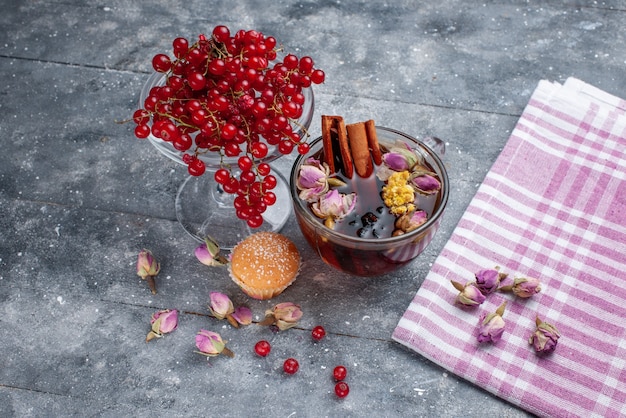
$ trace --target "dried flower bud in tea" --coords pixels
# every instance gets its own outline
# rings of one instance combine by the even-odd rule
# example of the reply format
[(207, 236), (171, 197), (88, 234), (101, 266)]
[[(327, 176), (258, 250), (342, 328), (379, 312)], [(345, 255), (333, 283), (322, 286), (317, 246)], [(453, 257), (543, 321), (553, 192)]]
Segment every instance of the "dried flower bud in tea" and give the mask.
[(325, 219), (326, 227), (333, 228), (335, 221), (344, 217), (350, 213), (354, 208), (356, 204), (357, 198), (355, 193), (344, 194), (340, 193), (336, 190), (331, 190), (319, 198), (319, 200), (311, 205), (311, 209), (314, 214), (321, 219)]

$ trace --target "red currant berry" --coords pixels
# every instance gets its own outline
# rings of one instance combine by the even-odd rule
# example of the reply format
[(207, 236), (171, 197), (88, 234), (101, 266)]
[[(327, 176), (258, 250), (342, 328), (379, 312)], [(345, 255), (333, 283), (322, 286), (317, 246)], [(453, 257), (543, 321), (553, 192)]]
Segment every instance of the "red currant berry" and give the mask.
[(289, 69), (295, 69), (298, 65), (299, 60), (298, 57), (292, 54), (287, 54), (283, 60), (283, 64)]
[(163, 54), (156, 54), (153, 58), (152, 60), (152, 64), (155, 71), (164, 73), (170, 70), (172, 66), (171, 60), (170, 59), (167, 55)]
[(133, 119), (136, 124), (145, 124), (149, 122), (150, 118), (150, 113), (144, 109), (137, 109), (133, 114)]
[(260, 163), (257, 168), (257, 172), (262, 176), (266, 176), (270, 173), (271, 169), (270, 165), (267, 163)]
[(238, 159), (238, 164), (239, 168), (243, 171), (247, 171), (251, 170), (253, 166), (253, 162), (251, 158), (247, 156), (243, 156)]
[(234, 157), (238, 156), (241, 152), (241, 148), (239, 146), (236, 142), (229, 142), (222, 148), (224, 148), (224, 152), (226, 156), (230, 157)]
[(244, 185), (248, 185), (253, 183), (256, 179), (256, 175), (252, 171), (246, 170), (247, 171), (242, 171), (239, 177), (240, 177), (240, 184)]
[(215, 172), (214, 177), (215, 181), (219, 184), (224, 185), (230, 180), (230, 174), (228, 170), (223, 168), (222, 168), (220, 169), (219, 169)]
[(240, 194), (234, 200), (233, 204), (236, 210), (241, 211), (245, 208), (246, 208), (248, 204), (247, 200), (245, 196)]
[(209, 72), (214, 75), (218, 76), (223, 74), (226, 70), (226, 66), (225, 62), (221, 59), (214, 59), (209, 63), (208, 68)]
[(156, 129), (157, 133), (155, 136), (159, 137), (165, 141), (172, 142), (179, 137), (181, 133), (179, 129), (172, 121), (167, 120), (159, 124)]
[(205, 163), (201, 160), (197, 158), (195, 158), (189, 163), (188, 167), (188, 171), (190, 175), (195, 176), (200, 176), (204, 173), (206, 168)]
[(275, 193), (270, 191), (267, 191), (263, 196), (263, 202), (268, 206), (270, 206), (276, 203), (277, 199), (277, 197)]
[(311, 81), (315, 84), (319, 84), (323, 83), (325, 79), (325, 75), (324, 71), (317, 69), (312, 72), (310, 77)]
[(346, 378), (347, 374), (347, 369), (343, 366), (339, 365), (341, 366), (336, 366), (333, 371), (333, 376), (336, 381), (342, 381)]
[(265, 157), (268, 153), (268, 148), (266, 144), (262, 142), (255, 142), (251, 147), (251, 152), (254, 157), (260, 159)]
[(190, 135), (186, 134), (182, 134), (178, 137), (176, 137), (173, 141), (173, 147), (179, 151), (185, 151), (189, 149), (192, 145), (193, 141)]
[(263, 186), (260, 181), (255, 181), (250, 187), (249, 192), (250, 196), (258, 199), (262, 197), (263, 193), (264, 193)]
[[(202, 108), (202, 104), (200, 100), (194, 99), (188, 101), (185, 105), (186, 110), (191, 113), (198, 110)], [(172, 77), (170, 77), (171, 81)]]
[(299, 71), (304, 74), (309, 75), (313, 71), (314, 63), (313, 59), (309, 56), (305, 56), (300, 59), (299, 64)]
[(237, 133), (237, 128), (234, 124), (230, 123), (226, 123), (222, 128), (221, 133), (220, 135), (222, 139), (226, 140), (230, 140), (234, 138)]
[(251, 108), (251, 110), (252, 114), (257, 118), (262, 118), (267, 112), (268, 107), (266, 103), (262, 101), (258, 100), (257, 101), (256, 100)]
[(255, 228), (259, 228), (263, 223), (263, 218), (260, 214), (256, 213), (258, 214), (253, 215), (249, 218), (246, 221), (249, 227), (254, 229)]
[(204, 88), (206, 84), (206, 80), (203, 74), (199, 72), (196, 71), (191, 73), (187, 76), (187, 81), (189, 86), (193, 90), (197, 90), (195, 91), (201, 90)]
[(219, 25), (214, 28), (212, 32), (214, 39), (218, 42), (224, 43), (228, 41), (230, 37), (230, 31), (227, 27), (223, 25)]
[(223, 183), (223, 188), (226, 193), (232, 194), (236, 193), (239, 189), (239, 181), (234, 177), (230, 177), (224, 185)]
[(298, 152), (300, 155), (304, 155), (308, 153), (310, 149), (310, 145), (307, 143), (300, 143), (297, 148)]
[(269, 342), (265, 340), (260, 340), (255, 344), (254, 349), (257, 355), (264, 357), (268, 356), (271, 350), (271, 346)]
[(294, 143), (289, 140), (282, 140), (278, 145), (278, 149), (280, 153), (286, 155), (286, 154), (290, 154), (293, 149)]
[(271, 36), (269, 36), (265, 38), (265, 45), (266, 45), (268, 49), (273, 49), (277, 44), (277, 42), (275, 38)]
[(343, 382), (340, 382), (335, 385), (335, 394), (340, 398), (345, 398), (349, 393), (349, 387), (347, 383)]
[(229, 109), (230, 103), (228, 99), (224, 96), (219, 96), (215, 97), (208, 105), (209, 109), (213, 111), (223, 112)]
[(277, 131), (280, 131), (286, 128), (289, 122), (287, 118), (288, 117), (286, 117), (282, 115), (278, 115), (272, 122), (272, 128)]
[(179, 37), (173, 40), (173, 47), (174, 55), (178, 58), (182, 58), (187, 52), (189, 47), (187, 39), (182, 37)]
[(274, 189), (277, 185), (277, 180), (275, 176), (273, 175), (267, 175), (264, 180), (263, 182), (264, 190), (269, 190)]
[(292, 101), (295, 103), (302, 105), (304, 104), (306, 100), (305, 96), (301, 93), (297, 93), (292, 97)]
[(264, 213), (267, 209), (267, 204), (262, 200), (255, 202), (257, 212), (260, 214)]
[(317, 341), (318, 341), (322, 340), (325, 336), (326, 334), (325, 329), (321, 326), (317, 326), (313, 328), (312, 333), (312, 338)]
[(149, 136), (151, 131), (149, 126), (147, 125), (137, 125), (134, 130), (134, 133), (136, 137), (140, 139), (144, 139), (148, 137)]
[(283, 367), (284, 372), (288, 374), (294, 374), (298, 371), (299, 367), (299, 364), (297, 360), (293, 358), (289, 358), (285, 360)]
[(301, 108), (298, 105), (298, 104), (291, 101), (285, 103), (282, 109), (286, 117), (291, 118), (293, 119), (298, 117), (301, 112)]
[(312, 83), (311, 78), (310, 76), (306, 76), (306, 75), (301, 77), (301, 81), (300, 83), (302, 87), (306, 88), (310, 87), (311, 83)]
[(191, 122), (195, 124), (195, 125), (202, 126), (205, 124), (205, 121), (208, 116), (209, 115), (207, 110), (200, 108), (201, 109), (194, 110), (192, 111), (191, 116)]

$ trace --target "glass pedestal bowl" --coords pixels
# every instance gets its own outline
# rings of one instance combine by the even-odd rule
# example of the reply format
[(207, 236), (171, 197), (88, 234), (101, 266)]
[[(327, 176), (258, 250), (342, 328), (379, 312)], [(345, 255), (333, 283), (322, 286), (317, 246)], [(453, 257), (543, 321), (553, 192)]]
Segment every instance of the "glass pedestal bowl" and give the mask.
[[(268, 207), (263, 214), (264, 223), (258, 228), (252, 228), (237, 217), (233, 204), (235, 195), (226, 193), (214, 179), (215, 172), (223, 166), (237, 167), (237, 157), (222, 157), (217, 153), (210, 152), (197, 156), (206, 164), (206, 172), (200, 177), (189, 176), (181, 185), (176, 195), (175, 206), (177, 219), (187, 233), (198, 241), (203, 242), (206, 236), (210, 236), (225, 250), (231, 249), (244, 238), (254, 232), (265, 231), (279, 232), (291, 214), (291, 203), (288, 183), (284, 176), (273, 169), (271, 173), (276, 177), (277, 185), (272, 191), (276, 194), (276, 203)], [(303, 92), (305, 99), (302, 115), (292, 126), (294, 132), (303, 137), (312, 120), (314, 109), (314, 96), (311, 88), (305, 88)], [(181, 165), (185, 165), (182, 159), (183, 153), (175, 149), (171, 143), (162, 140), (150, 134), (147, 139), (160, 153)], [(143, 87), (140, 95), (139, 104), (142, 107), (152, 88), (165, 84), (165, 75), (161, 73), (153, 73)], [(254, 162), (259, 163), (263, 162), (270, 163), (281, 156), (276, 147), (270, 146), (266, 157)]]
[[(377, 238), (363, 238), (338, 232), (325, 226), (323, 220), (315, 216), (310, 209), (308, 203), (300, 198), (297, 183), (300, 167), (307, 159), (313, 156), (318, 157), (323, 149), (321, 136), (312, 142), (310, 152), (297, 158), (293, 166), (290, 177), (290, 190), (297, 222), (308, 243), (319, 255), (325, 263), (338, 270), (352, 275), (368, 277), (381, 275), (394, 271), (415, 259), (432, 240), (440, 225), (447, 204), (449, 193), (449, 181), (446, 169), (435, 149), (442, 155), (445, 151), (445, 144), (437, 138), (427, 138), (423, 142), (404, 133), (383, 127), (375, 127), (381, 148), (388, 148), (399, 140), (407, 144), (417, 153), (422, 156), (427, 164), (436, 174), (441, 184), (441, 188), (438, 194), (433, 196), (430, 206), (428, 220), (416, 229), (402, 235)], [(353, 219), (359, 219), (363, 214), (355, 212)]]

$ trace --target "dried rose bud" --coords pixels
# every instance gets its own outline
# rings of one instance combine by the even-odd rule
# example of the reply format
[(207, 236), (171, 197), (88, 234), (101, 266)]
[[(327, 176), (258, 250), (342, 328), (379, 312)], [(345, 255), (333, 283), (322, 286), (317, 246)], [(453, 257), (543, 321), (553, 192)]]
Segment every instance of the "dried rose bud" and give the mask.
[(530, 277), (526, 278), (515, 278), (513, 285), (502, 286), (498, 289), (501, 291), (511, 291), (518, 297), (524, 298), (528, 298), (541, 291), (541, 284), (539, 280), (535, 278)]
[(482, 314), (479, 321), (479, 330), (477, 339), (479, 343), (487, 342), (496, 343), (500, 340), (504, 330), (505, 323), (502, 317), (506, 306), (506, 302), (503, 302), (494, 313)]
[(426, 212), (421, 210), (414, 210), (403, 215), (398, 218), (395, 223), (396, 230), (400, 230), (405, 233), (412, 231), (416, 229), (427, 222), (428, 216)]
[(441, 189), (441, 183), (434, 176), (430, 174), (425, 173), (412, 176), (412, 183), (414, 187), (417, 192), (423, 194), (428, 195), (436, 193)]
[(410, 165), (407, 158), (403, 153), (397, 152), (390, 152), (383, 154), (382, 158), (384, 163), (390, 168), (395, 171), (404, 171), (409, 169)]
[(242, 306), (235, 309), (235, 310), (232, 314), (232, 316), (236, 321), (238, 324), (243, 325), (248, 325), (252, 323), (252, 312), (249, 308), (245, 307)]
[(462, 305), (467, 306), (476, 306), (482, 304), (486, 300), (486, 296), (472, 283), (468, 283), (464, 285), (458, 282), (452, 280), (451, 282), (454, 287), (459, 290), (459, 294), (457, 295), (456, 302)]
[(230, 357), (234, 357), (234, 353), (225, 346), (226, 342), (222, 340), (221, 336), (217, 333), (201, 329), (197, 334), (195, 338), (196, 346), (198, 349), (197, 353), (210, 357), (216, 356), (222, 353)]
[(382, 158), (385, 165), (393, 171), (401, 171), (410, 170), (420, 160), (418, 155), (403, 141), (397, 141), (394, 145), (390, 147), (389, 151), (383, 154)]
[(137, 275), (141, 277), (141, 279), (147, 281), (152, 293), (155, 294), (157, 293), (154, 277), (159, 273), (160, 269), (160, 264), (154, 257), (151, 251), (144, 248), (138, 255), (136, 267)]
[(218, 319), (227, 319), (228, 321), (233, 327), (238, 328), (240, 324), (243, 325), (249, 325), (252, 321), (252, 313), (250, 309), (246, 307), (239, 307), (235, 309), (233, 303), (227, 295), (217, 292), (210, 292), (210, 303), (209, 308), (213, 316)]
[(234, 307), (232, 302), (228, 296), (222, 293), (216, 292), (210, 292), (210, 304), (209, 308), (212, 314), (218, 319), (224, 319), (228, 314), (232, 314), (234, 311)]
[(529, 344), (533, 345), (536, 352), (540, 354), (547, 354), (553, 352), (557, 345), (560, 334), (556, 327), (543, 321), (537, 316), (536, 319), (536, 329), (529, 339)]
[(199, 245), (195, 250), (195, 255), (200, 262), (205, 265), (210, 266), (221, 266), (227, 264), (227, 259), (220, 254), (220, 248), (216, 241), (209, 237), (205, 237), (205, 242)]
[(475, 273), (476, 285), (481, 291), (483, 294), (487, 295), (497, 290), (502, 279), (508, 276), (507, 275), (499, 272), (499, 268), (497, 267), (493, 269), (485, 269), (478, 271), (480, 272)]
[(146, 337), (146, 342), (147, 342), (155, 338), (160, 338), (165, 334), (169, 333), (173, 331), (177, 328), (178, 322), (178, 310), (161, 310), (154, 313), (151, 318), (151, 330)]
[(305, 163), (301, 165), (299, 175), (297, 179), (296, 186), (300, 190), (299, 197), (308, 202), (314, 202), (328, 191), (331, 186), (339, 187), (346, 184), (338, 179), (330, 177), (330, 170), (327, 164), (311, 157), (305, 161)]
[(258, 324), (261, 325), (276, 325), (280, 331), (285, 330), (296, 325), (301, 318), (303, 313), (299, 306), (290, 302), (276, 304), (271, 310), (267, 310), (265, 319)]
[(312, 212), (318, 217), (325, 220), (325, 225), (331, 229), (334, 225), (334, 221), (342, 218), (349, 214), (354, 209), (357, 199), (356, 193), (343, 194), (334, 189), (319, 197), (319, 200), (311, 205)]

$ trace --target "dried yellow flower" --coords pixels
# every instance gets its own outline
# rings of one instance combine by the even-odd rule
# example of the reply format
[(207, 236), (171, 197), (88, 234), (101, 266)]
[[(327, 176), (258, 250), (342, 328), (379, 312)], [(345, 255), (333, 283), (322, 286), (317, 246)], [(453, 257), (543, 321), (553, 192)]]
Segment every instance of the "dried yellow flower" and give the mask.
[(415, 210), (414, 199), (415, 201), (415, 195), (413, 187), (408, 182), (410, 175), (408, 171), (394, 172), (388, 179), (387, 183), (382, 190), (382, 195), (384, 202), (390, 209), (393, 214), (400, 215)]

